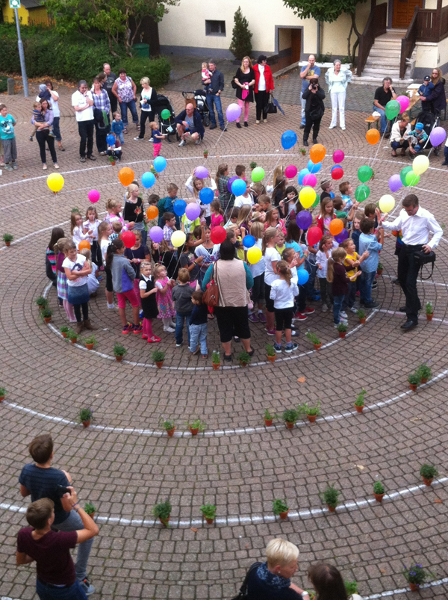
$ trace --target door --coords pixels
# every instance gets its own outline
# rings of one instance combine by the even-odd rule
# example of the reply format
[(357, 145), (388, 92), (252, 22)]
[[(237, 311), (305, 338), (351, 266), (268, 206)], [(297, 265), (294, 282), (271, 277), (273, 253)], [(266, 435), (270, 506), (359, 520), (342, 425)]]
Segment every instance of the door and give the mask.
[(291, 29), (291, 36), (292, 58), (292, 63), (299, 62), (301, 57), (301, 37), (302, 29)]
[(392, 28), (407, 29), (412, 19), (416, 5), (423, 9), (423, 0), (393, 0), (393, 17)]

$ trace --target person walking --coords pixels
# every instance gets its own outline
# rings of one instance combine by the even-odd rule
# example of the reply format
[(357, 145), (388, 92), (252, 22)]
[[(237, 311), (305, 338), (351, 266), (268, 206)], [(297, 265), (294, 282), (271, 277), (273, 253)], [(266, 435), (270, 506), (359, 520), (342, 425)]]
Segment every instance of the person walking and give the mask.
[[(382, 224), (385, 229), (402, 232), (402, 244), (398, 258), (398, 280), (406, 298), (406, 305), (400, 308), (400, 312), (406, 312), (407, 321), (400, 327), (406, 331), (418, 326), (418, 312), (422, 306), (418, 295), (416, 283), (420, 266), (420, 262), (415, 255), (422, 251), (427, 255), (436, 248), (443, 234), (443, 230), (431, 213), (419, 205), (418, 197), (414, 194), (409, 194), (404, 198), (399, 216), (393, 222), (383, 222)], [(428, 242), (431, 232), (433, 237)]]
[(305, 110), (306, 122), (303, 137), (303, 142), (304, 146), (308, 146), (308, 137), (312, 127), (313, 129), (313, 144), (318, 143), (317, 138), (319, 132), (321, 120), (325, 110), (323, 101), (325, 97), (325, 91), (319, 86), (317, 78), (311, 79), (308, 87), (303, 94), (303, 98), (305, 101)]
[(76, 120), (78, 125), (78, 130), (80, 137), (80, 162), (84, 163), (88, 159), (94, 161), (97, 159), (92, 155), (93, 147), (93, 142), (94, 120), (93, 107), (94, 103), (92, 94), (88, 89), (86, 80), (80, 80), (78, 84), (78, 90), (72, 96), (72, 106), (74, 107)]
[[(234, 82), (236, 86), (236, 96), (239, 104), (242, 113), (244, 109), (244, 126), (248, 128), (249, 104), (254, 101), (253, 89), (255, 82), (255, 73), (252, 67), (251, 59), (247, 56), (245, 56), (242, 61), (241, 65), (238, 69), (234, 78)], [(240, 115), (236, 120), (236, 127), (241, 129), (240, 119)]]
[(253, 68), (255, 75), (255, 84), (254, 88), (256, 108), (256, 124), (259, 124), (263, 120), (266, 124), (267, 120), (267, 114), (265, 110), (267, 106), (269, 98), (269, 94), (274, 90), (274, 83), (271, 70), (267, 63), (267, 57), (264, 55), (259, 55), (257, 63)]
[(211, 125), (210, 126), (210, 130), (217, 128), (215, 113), (214, 110), (215, 105), (218, 115), (219, 124), (222, 131), (226, 131), (224, 123), (221, 100), (220, 96), (224, 88), (224, 77), (222, 73), (216, 69), (216, 65), (214, 59), (209, 62), (209, 70), (212, 74), (207, 92), (207, 103), (209, 108)]
[(335, 59), (333, 68), (328, 69), (325, 75), (325, 80), (327, 84), (331, 99), (332, 111), (332, 120), (329, 129), (334, 129), (337, 125), (337, 119), (338, 107), (339, 109), (339, 122), (341, 130), (345, 130), (345, 111), (346, 89), (352, 78), (352, 73), (350, 69), (341, 70), (341, 60)]
[(304, 93), (309, 87), (311, 79), (321, 76), (321, 71), (319, 67), (315, 65), (316, 60), (314, 55), (310, 54), (308, 59), (308, 63), (301, 70), (300, 77), (302, 80), (301, 105), (301, 122), (300, 129), (305, 129), (306, 120), (305, 113), (306, 101), (303, 96)]

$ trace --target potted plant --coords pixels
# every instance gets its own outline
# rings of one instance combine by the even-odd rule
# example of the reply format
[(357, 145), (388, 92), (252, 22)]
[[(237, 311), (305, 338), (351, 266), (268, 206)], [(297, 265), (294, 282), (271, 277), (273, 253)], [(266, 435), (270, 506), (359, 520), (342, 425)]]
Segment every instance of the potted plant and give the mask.
[(114, 155), (110, 155), (108, 158), (112, 166), (114, 166), (116, 161), (116, 159)]
[(408, 376), (408, 381), (410, 385), (410, 389), (413, 391), (417, 391), (417, 387), (420, 382), (420, 377), (418, 373), (413, 373)]
[(152, 513), (154, 517), (159, 519), (164, 526), (167, 527), (169, 521), (172, 508), (171, 504), (168, 498), (164, 502), (156, 504), (152, 509)]
[(3, 235), (3, 239), (5, 243), (6, 244), (4, 245), (9, 247), (12, 241), (14, 236), (11, 234), (6, 233), (4, 234)]
[(308, 593), (310, 600), (315, 600), (316, 593), (315, 590), (314, 590), (306, 589), (308, 590), (304, 590)]
[(345, 587), (347, 594), (350, 598), (353, 594), (358, 594), (358, 583), (355, 581), (345, 581)]
[(348, 327), (346, 323), (340, 322), (337, 326), (337, 330), (339, 334), (339, 337), (343, 339), (346, 337), (346, 332), (347, 334)]
[(273, 420), (273, 419), (277, 417), (279, 415), (274, 414), (272, 415), (269, 410), (270, 409), (266, 409), (264, 413), (264, 416), (265, 426), (268, 427), (272, 426)]
[(276, 357), (276, 353), (273, 345), (269, 344), (266, 344), (267, 357), (269, 362), (275, 362)]
[(283, 412), (283, 416), (282, 417), (285, 422), (286, 427), (289, 429), (293, 429), (295, 424), (299, 417), (300, 412), (296, 409), (288, 409)]
[(358, 413), (362, 413), (365, 404), (365, 400), (364, 397), (366, 393), (366, 391), (363, 387), (362, 389), (354, 403), (355, 408)]
[(356, 314), (357, 314), (358, 317), (361, 324), (365, 324), (366, 320), (366, 314), (364, 310), (363, 309), (359, 309)]
[(84, 509), (84, 510), (93, 520), (96, 510), (95, 506), (91, 503), (86, 503)]
[(79, 422), (81, 422), (85, 428), (89, 427), (92, 419), (93, 419), (93, 414), (90, 408), (84, 408), (80, 410), (79, 417)]
[(257, 163), (253, 161), (251, 163), (250, 161), (250, 166), (251, 170), (253, 170), (257, 167)]
[(72, 344), (76, 344), (78, 338), (78, 334), (72, 329), (69, 329), (68, 333), (67, 331), (67, 336), (70, 340)]
[(216, 506), (208, 503), (209, 504), (201, 505), (200, 509), (205, 519), (208, 524), (213, 524), (213, 522), (216, 516)]
[(213, 351), (212, 354), (212, 364), (213, 370), (219, 370), (220, 366), (220, 353), (217, 351)]
[(321, 348), (322, 344), (320, 340), (317, 335), (309, 331), (306, 333), (306, 337), (313, 343), (315, 350), (319, 350)]
[[(378, 275), (382, 275), (384, 268), (381, 262), (379, 262), (377, 268), (377, 273)], [(373, 180), (373, 177), (372, 178)]]
[(321, 498), (327, 505), (330, 512), (334, 512), (338, 503), (338, 496), (340, 495), (340, 491), (334, 488), (334, 486), (327, 485), (327, 487), (324, 492), (320, 494)]
[(281, 519), (286, 519), (289, 511), (289, 508), (286, 502), (286, 501), (279, 499), (275, 499), (273, 502), (273, 510), (274, 514), (280, 516)]
[(40, 311), (42, 311), (46, 308), (48, 307), (48, 300), (42, 296), (39, 296), (36, 300), (36, 304), (38, 307)]
[(164, 351), (156, 350), (152, 352), (152, 358), (158, 369), (162, 368), (165, 356), (166, 353)]
[(248, 352), (244, 350), (238, 355), (238, 359), (240, 363), (241, 367), (245, 367), (250, 363), (252, 359)]
[(52, 314), (52, 312), (49, 308), (45, 308), (41, 311), (41, 315), (43, 319), (46, 324), (50, 323)]
[(432, 321), (433, 315), (433, 306), (431, 302), (427, 302), (425, 306), (425, 309), (427, 321)]
[(199, 432), (204, 432), (206, 425), (205, 423), (200, 420), (202, 419), (195, 419), (197, 420), (187, 422), (187, 425), (192, 435), (192, 436), (196, 436)]
[(174, 422), (168, 419), (163, 419), (165, 418), (161, 417), (159, 422), (160, 426), (166, 430), (168, 436), (171, 437), (174, 435), (175, 430), (175, 426)]
[(203, 155), (206, 160), (208, 156), (208, 152), (209, 153), (207, 149), (204, 149), (203, 154)]
[(373, 489), (374, 496), (376, 501), (378, 502), (382, 502), (383, 497), (385, 493), (385, 489), (383, 485), (380, 481), (376, 481), (374, 484)]
[(60, 331), (63, 337), (66, 338), (68, 337), (68, 333), (70, 330), (71, 329), (67, 326), (62, 326), (60, 329)]
[(300, 411), (306, 413), (308, 420), (312, 423), (316, 421), (317, 416), (321, 415), (320, 414), (320, 402), (318, 402), (318, 404), (314, 407), (308, 406), (307, 402), (303, 406), (299, 407)]
[(92, 350), (97, 343), (97, 341), (94, 335), (93, 334), (84, 339), (84, 343), (86, 347), (88, 350)]
[(117, 362), (121, 362), (126, 354), (127, 353), (127, 349), (125, 347), (118, 343), (117, 342), (114, 346), (113, 351), (115, 358)]
[(433, 478), (438, 476), (438, 470), (433, 465), (423, 464), (420, 469), (420, 474), (425, 484), (425, 485), (430, 486), (433, 480)]
[(4, 387), (0, 387), (0, 402), (4, 400), (6, 393), (6, 389)]
[(305, 148), (302, 148), (298, 151), (303, 155), (301, 156), (305, 156), (306, 155), (306, 151)]
[(424, 570), (421, 564), (411, 564), (409, 568), (405, 566), (405, 570), (403, 572), (404, 577), (405, 577), (409, 584), (411, 591), (417, 591), (420, 585), (424, 583), (428, 579), (431, 577), (435, 577), (433, 573)]
[(431, 376), (431, 369), (427, 364), (423, 364), (418, 367), (417, 372), (420, 376), (420, 381), (422, 384), (427, 383), (429, 379)]

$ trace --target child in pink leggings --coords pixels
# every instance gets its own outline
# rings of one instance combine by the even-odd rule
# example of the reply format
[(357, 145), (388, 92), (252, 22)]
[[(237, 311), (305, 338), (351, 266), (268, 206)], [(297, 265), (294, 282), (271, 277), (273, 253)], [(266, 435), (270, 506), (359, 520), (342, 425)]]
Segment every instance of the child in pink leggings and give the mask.
[(159, 155), (161, 148), (162, 140), (167, 136), (161, 133), (156, 122), (150, 122), (150, 127), (152, 131), (153, 149), (153, 158), (155, 158)]

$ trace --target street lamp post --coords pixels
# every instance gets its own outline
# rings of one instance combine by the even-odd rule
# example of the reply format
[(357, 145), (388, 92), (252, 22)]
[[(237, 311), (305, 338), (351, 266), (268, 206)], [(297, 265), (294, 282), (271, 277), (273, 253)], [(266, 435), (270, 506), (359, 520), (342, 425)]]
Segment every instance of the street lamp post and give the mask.
[(28, 84), (27, 75), (26, 74), (25, 59), (22, 40), (21, 38), (19, 17), (18, 12), (18, 8), (20, 8), (20, 0), (10, 0), (10, 7), (14, 8), (18, 38), (18, 45), (20, 61), (24, 93), (25, 98), (29, 97)]

